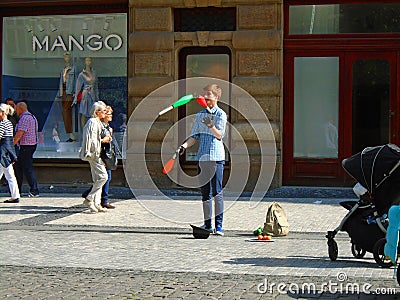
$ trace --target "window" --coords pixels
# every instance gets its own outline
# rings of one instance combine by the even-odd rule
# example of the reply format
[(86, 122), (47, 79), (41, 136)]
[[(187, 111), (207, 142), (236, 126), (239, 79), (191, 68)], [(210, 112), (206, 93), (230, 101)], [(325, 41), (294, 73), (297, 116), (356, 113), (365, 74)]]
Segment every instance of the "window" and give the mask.
[(179, 32), (211, 31), (236, 31), (236, 8), (217, 8), (210, 7), (206, 8), (190, 8), (174, 9), (174, 16), (175, 22), (174, 27), (174, 31)]
[(333, 34), (356, 33), (400, 33), (400, 3), (376, 3), (374, 4), (337, 4), (315, 5), (291, 5), (289, 8), (289, 34)]
[(338, 112), (339, 90), (339, 57), (295, 57), (294, 64), (294, 157), (313, 158), (338, 158)]
[[(3, 43), (2, 98), (13, 98), (15, 102), (26, 101), (29, 109), (38, 119), (39, 131), (39, 143), (35, 158), (77, 158), (81, 143), (82, 128), (86, 119), (82, 113), (83, 103), (88, 99), (88, 110), (93, 101), (101, 100), (114, 108), (114, 118), (112, 124), (117, 139), (121, 144), (125, 128), (127, 88), (126, 80), (127, 60), (127, 15), (123, 13), (105, 14), (27, 16), (3, 18)], [(83, 90), (82, 102), (71, 107), (63, 102), (62, 94), (69, 96), (68, 100), (74, 99), (79, 90)], [(85, 66), (94, 70), (90, 78), (79, 77)]]

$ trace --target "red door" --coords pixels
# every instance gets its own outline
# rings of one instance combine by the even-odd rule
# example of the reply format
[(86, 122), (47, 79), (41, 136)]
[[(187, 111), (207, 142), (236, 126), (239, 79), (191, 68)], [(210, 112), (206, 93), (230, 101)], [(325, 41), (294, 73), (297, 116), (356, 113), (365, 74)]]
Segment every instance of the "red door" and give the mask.
[(341, 167), (341, 161), (368, 146), (390, 143), (399, 144), (399, 132), (400, 128), (399, 111), (399, 59), (400, 55), (395, 52), (355, 52), (337, 51), (301, 52), (297, 51), (293, 53), (286, 53), (285, 60), (284, 119), (283, 146), (283, 183), (289, 185), (293, 184), (310, 185), (342, 185), (350, 180)]

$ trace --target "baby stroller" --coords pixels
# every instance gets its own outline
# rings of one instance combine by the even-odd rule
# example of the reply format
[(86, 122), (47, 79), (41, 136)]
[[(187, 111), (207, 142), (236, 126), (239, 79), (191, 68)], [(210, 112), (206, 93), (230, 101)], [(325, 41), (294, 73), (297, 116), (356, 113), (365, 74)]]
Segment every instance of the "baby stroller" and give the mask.
[(327, 233), (328, 253), (331, 260), (334, 261), (338, 258), (338, 247), (334, 237), (340, 231), (346, 231), (349, 235), (351, 239), (351, 248), (353, 256), (357, 258), (363, 258), (366, 252), (373, 253), (375, 261), (382, 267), (390, 267), (394, 264), (384, 256), (385, 237), (387, 225), (387, 214), (390, 206), (400, 204), (400, 148), (392, 144), (385, 144), (387, 145), (366, 148), (361, 152), (343, 160), (342, 165), (346, 172), (358, 182), (353, 189), (359, 198), (359, 201), (347, 201), (339, 203), (349, 211), (336, 229)]

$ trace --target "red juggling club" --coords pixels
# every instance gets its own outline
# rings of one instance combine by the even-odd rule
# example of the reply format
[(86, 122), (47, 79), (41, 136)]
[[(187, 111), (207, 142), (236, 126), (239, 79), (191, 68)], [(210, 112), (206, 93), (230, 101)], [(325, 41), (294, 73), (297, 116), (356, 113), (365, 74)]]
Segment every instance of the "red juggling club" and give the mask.
[(205, 98), (203, 96), (199, 95), (196, 99), (196, 100), (202, 107), (206, 108), (207, 111), (211, 114), (212, 114), (211, 110), (207, 105)]

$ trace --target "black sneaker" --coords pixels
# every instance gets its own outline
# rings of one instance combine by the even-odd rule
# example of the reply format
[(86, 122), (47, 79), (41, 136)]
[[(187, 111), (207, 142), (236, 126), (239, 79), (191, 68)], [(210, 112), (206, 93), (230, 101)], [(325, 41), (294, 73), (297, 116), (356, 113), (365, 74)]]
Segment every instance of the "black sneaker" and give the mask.
[(23, 197), (32, 198), (38, 198), (39, 196), (39, 194), (34, 194), (31, 192), (29, 192), (29, 193), (23, 196)]

